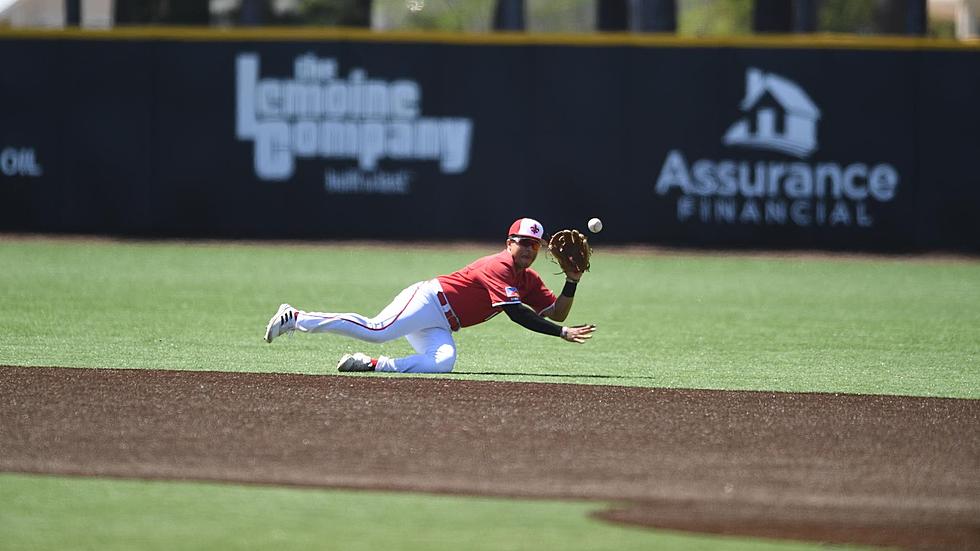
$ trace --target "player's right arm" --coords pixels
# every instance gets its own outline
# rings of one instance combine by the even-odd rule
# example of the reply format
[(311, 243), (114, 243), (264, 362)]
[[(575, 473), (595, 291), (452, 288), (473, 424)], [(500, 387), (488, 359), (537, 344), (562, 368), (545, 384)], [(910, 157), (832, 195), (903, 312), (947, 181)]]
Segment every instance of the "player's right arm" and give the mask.
[(537, 314), (525, 305), (518, 303), (501, 305), (501, 307), (511, 320), (525, 328), (540, 333), (560, 337), (569, 342), (582, 343), (591, 338), (595, 329), (595, 325), (584, 325), (569, 327), (563, 327), (548, 320)]

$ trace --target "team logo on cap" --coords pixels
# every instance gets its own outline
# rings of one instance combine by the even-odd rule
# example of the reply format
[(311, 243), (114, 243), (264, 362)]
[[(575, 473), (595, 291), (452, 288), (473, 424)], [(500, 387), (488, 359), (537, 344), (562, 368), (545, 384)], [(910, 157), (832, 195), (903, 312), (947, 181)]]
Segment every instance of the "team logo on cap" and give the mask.
[(544, 231), (543, 227), (537, 220), (529, 218), (520, 218), (511, 225), (508, 235), (519, 235), (540, 238)]

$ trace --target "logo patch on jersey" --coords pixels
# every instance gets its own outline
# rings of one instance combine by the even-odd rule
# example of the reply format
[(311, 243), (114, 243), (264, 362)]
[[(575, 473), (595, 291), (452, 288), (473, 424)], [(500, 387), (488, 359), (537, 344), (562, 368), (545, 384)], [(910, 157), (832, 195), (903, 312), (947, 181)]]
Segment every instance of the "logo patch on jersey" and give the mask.
[(520, 299), (517, 287), (505, 287), (505, 296), (509, 299)]

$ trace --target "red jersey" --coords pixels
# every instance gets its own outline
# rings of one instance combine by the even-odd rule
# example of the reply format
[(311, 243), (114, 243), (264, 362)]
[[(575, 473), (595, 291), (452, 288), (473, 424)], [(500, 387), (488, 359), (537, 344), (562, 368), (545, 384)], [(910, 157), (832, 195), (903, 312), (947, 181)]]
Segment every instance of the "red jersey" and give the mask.
[(502, 311), (500, 307), (507, 304), (526, 304), (539, 314), (555, 303), (556, 297), (546, 286), (538, 274), (533, 269), (518, 270), (514, 265), (514, 260), (509, 251), (505, 250), (497, 254), (480, 258), (464, 268), (449, 275), (444, 275), (437, 278), (451, 307), (459, 318), (461, 327), (467, 327), (486, 321)]

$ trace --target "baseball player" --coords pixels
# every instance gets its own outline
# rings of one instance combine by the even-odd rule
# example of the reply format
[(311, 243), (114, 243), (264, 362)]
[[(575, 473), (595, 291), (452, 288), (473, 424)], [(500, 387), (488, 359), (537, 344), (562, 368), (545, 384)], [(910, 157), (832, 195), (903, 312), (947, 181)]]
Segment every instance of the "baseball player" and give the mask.
[(399, 358), (381, 356), (374, 358), (362, 353), (345, 354), (338, 363), (338, 371), (378, 371), (424, 373), (444, 373), (452, 370), (456, 359), (456, 347), (452, 333), (488, 320), (502, 311), (513, 321), (530, 330), (560, 338), (573, 343), (582, 343), (592, 337), (596, 325), (561, 326), (545, 318), (561, 322), (568, 316), (582, 272), (566, 271), (566, 283), (557, 298), (546, 286), (538, 274), (530, 268), (543, 244), (544, 228), (532, 218), (520, 218), (510, 226), (504, 251), (477, 260), (459, 271), (416, 283), (403, 290), (377, 315), (370, 318), (354, 313), (307, 312), (283, 303), (269, 322), (264, 337), (268, 343), (280, 335), (293, 331), (334, 333), (373, 343), (382, 343), (405, 336), (417, 354)]

